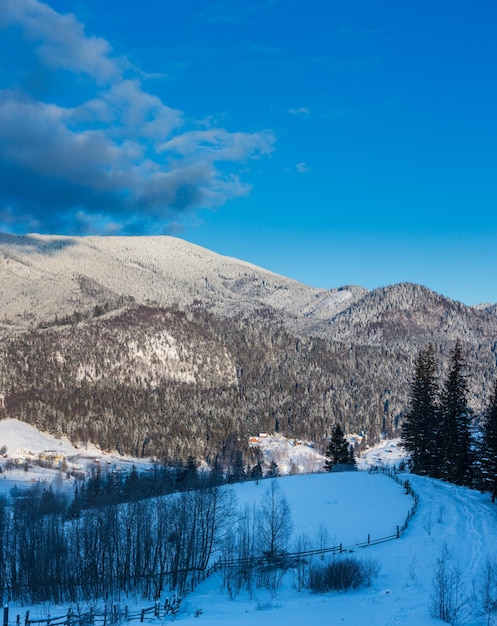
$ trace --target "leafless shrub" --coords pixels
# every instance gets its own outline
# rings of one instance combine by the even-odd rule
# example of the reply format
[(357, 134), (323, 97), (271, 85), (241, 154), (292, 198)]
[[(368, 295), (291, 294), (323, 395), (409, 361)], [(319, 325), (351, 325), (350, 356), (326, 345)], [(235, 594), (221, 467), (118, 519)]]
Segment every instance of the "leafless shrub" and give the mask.
[(417, 578), (418, 564), (418, 558), (415, 552), (413, 554), (407, 566), (407, 568), (408, 574), (412, 582), (416, 582)]
[(371, 586), (373, 578), (375, 578), (379, 573), (381, 569), (381, 563), (376, 559), (369, 557), (361, 561), (361, 569), (364, 581), (367, 587)]
[(422, 519), (422, 524), (423, 528), (427, 533), (430, 536), (434, 525), (433, 521), (431, 507), (427, 514), (426, 513)]
[[(318, 532), (316, 538), (317, 547), (320, 549), (324, 549), (330, 546), (329, 532), (326, 526), (322, 522), (319, 527)], [(325, 554), (323, 551), (320, 556), (321, 556), (321, 560), (324, 560)]]
[[(309, 566), (309, 559), (305, 557), (299, 556), (294, 561), (292, 573), (293, 573), (294, 588), (300, 592), (305, 585), (305, 583)], [(294, 552), (299, 553), (306, 552), (310, 547), (310, 542), (306, 534), (300, 534), (297, 538), (294, 545)]]
[(477, 578), (473, 583), (473, 595), (476, 612), (485, 616), (488, 626), (492, 623), (492, 615), (497, 613), (497, 560), (493, 559), (487, 558), (479, 573)]
[(280, 605), (270, 601), (266, 601), (268, 602), (258, 602), (255, 608), (256, 611), (265, 611), (277, 608), (280, 608)]
[(454, 626), (460, 623), (463, 618), (464, 612), (467, 606), (467, 601), (465, 593), (465, 588), (461, 570), (456, 564), (452, 562), (452, 556), (445, 545), (440, 556), (437, 560), (433, 580), (432, 587), (430, 612), (431, 616), (439, 619)]
[(364, 563), (353, 557), (348, 556), (341, 558), (336, 558), (325, 564), (311, 565), (309, 572), (309, 586), (312, 591), (316, 593), (323, 593), (329, 591), (344, 591), (356, 588), (363, 584), (371, 584), (367, 582), (373, 577), (375, 571), (379, 571), (379, 565), (370, 562), (364, 567)]

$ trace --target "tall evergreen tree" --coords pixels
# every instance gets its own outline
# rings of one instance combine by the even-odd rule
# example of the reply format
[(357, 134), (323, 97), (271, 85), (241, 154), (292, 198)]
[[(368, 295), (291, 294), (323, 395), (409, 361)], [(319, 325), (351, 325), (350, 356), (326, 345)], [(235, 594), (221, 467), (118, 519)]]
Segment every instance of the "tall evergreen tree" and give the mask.
[(352, 467), (350, 468), (357, 469), (357, 463), (356, 463), (354, 447), (351, 443), (349, 446), (348, 457), (348, 465)]
[(411, 471), (418, 474), (437, 476), (439, 469), (439, 462), (437, 428), (437, 401), (438, 385), (436, 377), (437, 369), (434, 346), (430, 344), (425, 348), (420, 350), (416, 358), (414, 376), (411, 384), (410, 405), (402, 429), (402, 442), (404, 447), (410, 455), (410, 461)]
[(253, 465), (250, 471), (250, 478), (253, 480), (260, 481), (258, 480), (262, 478), (262, 475), (263, 477), (262, 466), (260, 459), (255, 465)]
[(273, 459), (270, 464), (268, 470), (266, 474), (266, 477), (270, 478), (274, 478), (279, 476), (279, 469), (277, 464)]
[(327, 458), (324, 465), (325, 471), (332, 471), (335, 464), (350, 464), (351, 460), (350, 448), (349, 444), (341, 427), (340, 424), (336, 424), (332, 430), (332, 435), (326, 451), (326, 456)]
[(497, 497), (497, 380), (496, 378), (494, 391), (484, 415), (484, 420), (482, 438), (479, 457), (480, 457), (481, 473), (481, 487), (483, 491), (488, 491), (491, 495), (493, 503)]
[(473, 456), (471, 446), (471, 434), (470, 429), (472, 418), (472, 412), (467, 403), (467, 384), (464, 372), (465, 366), (462, 355), (461, 341), (457, 340), (445, 385), (442, 391), (440, 407), (440, 419), (442, 438), (441, 478), (457, 484), (466, 485), (471, 484), (473, 469)]
[(241, 450), (236, 450), (234, 457), (233, 464), (230, 466), (227, 479), (229, 483), (240, 482), (246, 480), (247, 476), (243, 459), (243, 455)]

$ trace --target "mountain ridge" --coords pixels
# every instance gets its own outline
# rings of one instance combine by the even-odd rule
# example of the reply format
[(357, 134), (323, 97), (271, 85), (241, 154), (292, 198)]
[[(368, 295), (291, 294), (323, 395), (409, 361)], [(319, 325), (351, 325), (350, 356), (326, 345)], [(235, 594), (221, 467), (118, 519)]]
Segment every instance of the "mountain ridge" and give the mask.
[[(224, 314), (239, 314), (236, 302), (242, 298), (256, 306), (267, 306), (277, 311), (285, 311), (287, 315), (301, 318), (301, 330), (320, 332), (319, 323), (312, 325), (314, 320), (328, 320), (371, 294), (402, 289), (415, 283), (402, 283), (368, 290), (360, 286), (348, 285), (330, 289), (312, 287), (236, 258), (224, 256), (178, 238), (167, 236), (108, 237), (94, 236), (80, 237), (36, 234), (20, 236), (0, 233), (0, 276), (3, 297), (0, 303), (0, 316), (16, 322), (22, 327), (30, 326), (21, 320), (31, 317), (25, 313), (47, 301), (33, 287), (33, 281), (42, 281), (44, 287), (51, 288), (51, 296), (55, 301), (51, 308), (41, 307), (37, 310), (38, 318), (53, 318), (56, 312), (72, 313), (75, 309), (89, 308), (112, 299), (130, 297), (140, 302), (152, 302), (165, 306), (188, 306), (199, 302)], [(471, 310), (497, 312), (497, 304), (470, 306), (458, 303)], [(28, 294), (34, 292), (30, 298), (16, 300), (14, 292)], [(458, 302), (440, 294), (436, 295), (451, 303)], [(11, 285), (10, 293), (5, 287), (9, 281)], [(429, 294), (436, 293), (420, 285)]]
[[(177, 238), (166, 236), (136, 237), (66, 237), (40, 235), (15, 236), (0, 235), (0, 275), (3, 291), (0, 316), (15, 322), (21, 327), (26, 327), (27, 312), (41, 305), (37, 316), (44, 319), (53, 318), (56, 312), (72, 313), (74, 309), (90, 308), (110, 298), (129, 297), (141, 302), (154, 302), (160, 305), (186, 307), (198, 301), (225, 314), (237, 314), (239, 310), (235, 303), (241, 298), (253, 302), (253, 306), (265, 306), (294, 315), (303, 308), (316, 311), (316, 305), (326, 300), (332, 305), (329, 294), (339, 291), (314, 288), (240, 260), (223, 256)], [(50, 290), (55, 303), (50, 307), (35, 288), (30, 299), (29, 294), (33, 287), (33, 280), (42, 282), (45, 288)], [(93, 284), (93, 293), (80, 284), (81, 277)], [(351, 293), (362, 292), (362, 288), (351, 288)], [(10, 279), (11, 289), (7, 291), (5, 285)], [(19, 293), (26, 295), (24, 299), (18, 297)], [(344, 299), (336, 298), (337, 305)]]
[(328, 290), (308, 286), (247, 263), (214, 253), (174, 237), (78, 237), (0, 235), (0, 394), (5, 399), (0, 416), (19, 417), (46, 430), (137, 456), (145, 452), (163, 458), (212, 458), (219, 453), (227, 464), (237, 449), (249, 460), (248, 435), (272, 431), (321, 443), (338, 420), (349, 431), (363, 432), (369, 444), (376, 442), (381, 431), (397, 434), (409, 397), (409, 383), (416, 354), (428, 341), (434, 344), (440, 363), (440, 377), (444, 376), (456, 339), (461, 341), (468, 367), (469, 400), (477, 413), (484, 406), (497, 371), (497, 306), (470, 307), (414, 283), (405, 283), (369, 290), (351, 285)]

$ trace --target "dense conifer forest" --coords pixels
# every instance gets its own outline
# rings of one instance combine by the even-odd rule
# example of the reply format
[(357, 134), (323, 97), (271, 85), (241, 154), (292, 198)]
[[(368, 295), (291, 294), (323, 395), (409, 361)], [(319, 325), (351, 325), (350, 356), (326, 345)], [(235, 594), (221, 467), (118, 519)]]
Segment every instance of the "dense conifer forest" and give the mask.
[(489, 396), (488, 404), (481, 415), (475, 415), (468, 403), (468, 380), (470, 372), (463, 355), (461, 343), (457, 340), (452, 354), (449, 369), (443, 381), (439, 380), (436, 354), (433, 345), (429, 344), (419, 352), (415, 365), (411, 388), (410, 402), (402, 428), (402, 443), (410, 455), (410, 469), (415, 473), (442, 479), (460, 485), (475, 487), (490, 493), (495, 501), (497, 478), (497, 379)]
[[(74, 444), (94, 443), (104, 449), (138, 457), (153, 457), (161, 461), (186, 462), (189, 456), (212, 463), (216, 457), (228, 468), (240, 450), (246, 465), (255, 462), (248, 445), (248, 438), (261, 432), (278, 432), (290, 437), (306, 438), (324, 447), (333, 425), (340, 423), (346, 431), (364, 434), (366, 443), (375, 443), (382, 432), (390, 436), (399, 433), (409, 393), (408, 377), (413, 365), (411, 354), (393, 344), (371, 345), (300, 336), (271, 319), (267, 321), (217, 317), (200, 308), (187, 311), (133, 305), (121, 311), (83, 321), (20, 333), (4, 338), (0, 344), (3, 397), (2, 417), (16, 417), (57, 436), (67, 435)], [(487, 371), (480, 365), (474, 368), (473, 388), (487, 389)], [(471, 393), (472, 401), (486, 402)]]
[[(57, 435), (65, 434), (75, 443), (94, 442), (102, 448), (140, 457), (154, 456), (161, 460), (185, 461), (189, 456), (212, 460), (218, 454), (229, 464), (236, 449), (248, 454), (248, 437), (261, 432), (275, 432), (320, 442), (331, 434), (331, 426), (338, 420), (348, 428), (363, 432), (373, 441), (384, 428), (392, 434), (398, 426), (399, 414), (392, 414), (392, 395), (399, 403), (407, 390), (397, 383), (400, 356), (389, 350), (300, 337), (280, 326), (268, 323), (251, 324), (244, 320), (221, 320), (200, 311), (190, 316), (178, 311), (137, 307), (121, 315), (71, 327), (52, 328), (20, 335), (3, 342), (3, 368), (5, 395), (3, 416), (21, 418), (41, 429)], [(180, 353), (176, 360), (160, 358), (156, 347), (171, 336)], [(374, 380), (367, 372), (372, 361), (382, 363)], [(144, 356), (147, 346), (155, 346), (155, 352)]]

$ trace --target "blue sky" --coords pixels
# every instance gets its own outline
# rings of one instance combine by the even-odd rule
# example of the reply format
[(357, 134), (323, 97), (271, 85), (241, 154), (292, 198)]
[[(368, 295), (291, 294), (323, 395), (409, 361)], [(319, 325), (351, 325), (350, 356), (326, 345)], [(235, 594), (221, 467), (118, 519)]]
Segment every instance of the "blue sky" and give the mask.
[(416, 282), (468, 304), (497, 301), (497, 5), (492, 0), (382, 1), (225, 0), (221, 2), (152, 0), (1, 0), (0, 11), (0, 230), (68, 234), (173, 234), (223, 254), (241, 258), (312, 285), (329, 288), (353, 283), (372, 288), (403, 281)]

